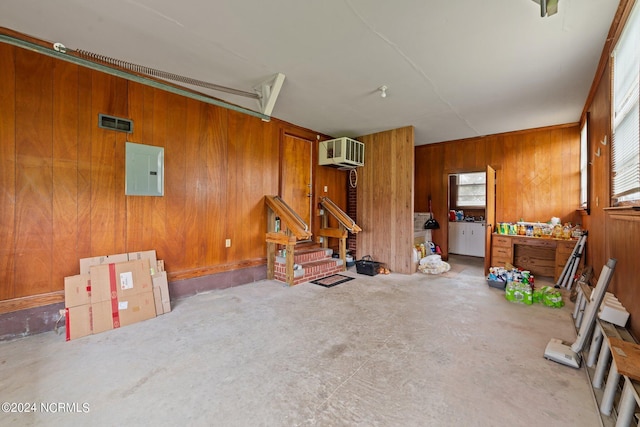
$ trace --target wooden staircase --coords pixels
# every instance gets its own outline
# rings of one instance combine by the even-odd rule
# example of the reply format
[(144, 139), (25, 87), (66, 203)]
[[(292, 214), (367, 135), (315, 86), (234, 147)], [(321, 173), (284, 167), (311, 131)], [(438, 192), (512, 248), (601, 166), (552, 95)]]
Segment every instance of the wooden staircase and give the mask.
[[(339, 258), (333, 258), (333, 249), (312, 247), (304, 249), (297, 249), (293, 255), (294, 260), (293, 281), (290, 285), (295, 285), (325, 277), (335, 274), (344, 270), (345, 266), (343, 260)], [(277, 255), (275, 260), (274, 279), (287, 283), (286, 264), (288, 253), (285, 256)]]
[[(267, 246), (267, 279), (283, 281), (291, 286), (331, 275), (346, 269), (346, 239), (349, 231), (355, 233), (361, 231), (360, 227), (329, 199), (325, 197), (321, 198), (320, 203), (324, 210), (321, 229), (319, 235), (323, 237), (323, 248), (305, 246), (301, 247), (297, 244), (310, 241), (312, 234), (309, 227), (295, 211), (279, 196), (266, 195), (265, 203), (268, 208), (267, 215), (267, 232), (265, 238)], [(327, 238), (339, 238), (339, 258), (332, 258), (333, 250), (327, 247)], [(339, 223), (338, 228), (328, 228), (328, 215), (335, 217)]]

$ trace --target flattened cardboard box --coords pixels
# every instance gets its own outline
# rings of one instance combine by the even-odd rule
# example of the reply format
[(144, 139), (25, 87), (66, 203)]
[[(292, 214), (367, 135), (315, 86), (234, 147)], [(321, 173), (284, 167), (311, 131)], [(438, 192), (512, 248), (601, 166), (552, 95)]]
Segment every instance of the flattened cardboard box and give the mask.
[(80, 274), (82, 275), (69, 276), (64, 278), (65, 303), (65, 307), (69, 308), (89, 304), (91, 295), (90, 274)]
[(112, 263), (116, 263), (128, 261), (128, 254), (124, 253), (122, 254), (118, 254), (101, 256), (89, 258), (84, 258), (79, 260), (80, 268), (80, 274), (89, 274), (91, 265), (92, 266)]
[(149, 251), (132, 252), (127, 254), (129, 261), (147, 259), (149, 260), (150, 272), (151, 275), (155, 274), (158, 270), (157, 269), (157, 265), (156, 250), (147, 250)]
[[(96, 334), (110, 330), (119, 327), (119, 314), (116, 310), (115, 317), (112, 308), (112, 301), (102, 301), (91, 304), (92, 310), (92, 333)], [(114, 326), (115, 322), (118, 326)]]
[(158, 315), (167, 313), (171, 311), (170, 296), (168, 286), (167, 272), (163, 271), (158, 273), (157, 273), (152, 276), (153, 282), (154, 302), (155, 300), (156, 314)]
[(118, 300), (118, 305), (120, 324), (121, 326), (125, 326), (156, 317), (156, 311), (153, 293), (154, 292), (150, 291), (139, 294), (126, 297)]
[(65, 318), (66, 340), (67, 341), (83, 337), (92, 334), (92, 313), (91, 306), (88, 304), (65, 308)]
[(123, 299), (117, 299), (113, 301), (103, 301), (91, 304), (93, 317), (92, 318), (93, 334), (96, 334), (129, 325), (156, 317), (155, 305), (152, 291), (130, 296)]
[(148, 259), (130, 261), (113, 264), (107, 264), (91, 266), (90, 270), (91, 280), (91, 299), (92, 303), (112, 300), (114, 298), (120, 299), (145, 292), (153, 292)]

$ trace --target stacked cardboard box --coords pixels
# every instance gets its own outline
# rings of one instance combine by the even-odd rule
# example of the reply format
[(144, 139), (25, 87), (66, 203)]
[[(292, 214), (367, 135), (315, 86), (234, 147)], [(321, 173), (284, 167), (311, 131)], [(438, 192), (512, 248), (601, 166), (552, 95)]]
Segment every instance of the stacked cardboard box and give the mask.
[(82, 274), (65, 278), (65, 298), (66, 338), (67, 340), (79, 338), (88, 335), (92, 333), (91, 304), (90, 306), (91, 287), (89, 274)]
[(167, 313), (171, 311), (167, 274), (164, 268), (164, 260), (157, 260), (155, 250), (148, 251), (129, 253), (127, 258), (130, 260), (139, 259), (149, 259), (150, 265), (150, 273), (152, 277), (154, 300), (156, 311), (156, 315), (159, 315)]
[(164, 263), (156, 261), (156, 252), (148, 251), (80, 259), (80, 275), (65, 277), (65, 307), (67, 340), (98, 333), (152, 318), (159, 314), (163, 314), (171, 310), (169, 297), (167, 276), (164, 270)]

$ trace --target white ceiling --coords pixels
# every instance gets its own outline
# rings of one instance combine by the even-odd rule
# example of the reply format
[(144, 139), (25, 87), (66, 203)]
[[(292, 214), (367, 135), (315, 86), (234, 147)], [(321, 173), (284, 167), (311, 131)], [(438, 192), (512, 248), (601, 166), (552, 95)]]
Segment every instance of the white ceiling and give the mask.
[[(1, 0), (0, 5), (0, 26), (48, 41), (59, 42), (72, 49), (81, 49), (220, 85), (248, 91), (277, 72), (287, 75), (271, 116), (329, 135), (354, 137), (409, 125), (415, 126), (416, 145), (579, 121), (618, 2), (618, 0), (560, 0), (558, 14), (541, 19), (539, 5), (530, 0), (396, 0), (181, 0)], [(258, 111), (256, 100), (200, 89), (206, 94)], [(376, 88), (388, 85), (388, 97), (382, 100)]]

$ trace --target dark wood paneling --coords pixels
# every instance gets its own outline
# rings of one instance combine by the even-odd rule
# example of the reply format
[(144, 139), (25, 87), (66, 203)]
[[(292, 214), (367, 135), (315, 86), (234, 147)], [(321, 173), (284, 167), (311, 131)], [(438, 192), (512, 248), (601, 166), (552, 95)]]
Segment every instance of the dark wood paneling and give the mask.
[(413, 273), (413, 266), (411, 262), (411, 249), (413, 245), (413, 207), (414, 155), (413, 126), (357, 138), (365, 143), (365, 166), (359, 169), (358, 200), (358, 215), (357, 222), (364, 230), (357, 235), (357, 245), (359, 256), (370, 255), (375, 259), (386, 264), (391, 270), (399, 273), (408, 274)]
[(0, 126), (0, 242), (4, 242), (0, 246), (0, 300), (15, 298), (15, 216), (16, 198), (15, 189), (16, 165), (15, 106), (16, 102), (15, 83), (15, 49), (8, 45), (0, 43), (0, 56), (2, 60), (2, 78), (0, 78)]
[(580, 204), (580, 200), (579, 195), (581, 190), (580, 151), (581, 153), (580, 140), (580, 128), (576, 126), (562, 129), (562, 136), (558, 136), (562, 140), (571, 143), (558, 143), (562, 148), (562, 161), (561, 165), (562, 177), (562, 191), (556, 195), (562, 202), (561, 211), (568, 213), (560, 219), (564, 222), (570, 222), (574, 224), (580, 223), (580, 213), (575, 207)]
[(20, 297), (49, 292), (52, 286), (52, 153), (52, 96), (53, 90), (52, 77), (53, 59), (43, 58), (29, 51), (18, 49), (16, 53), (15, 73), (16, 95), (15, 113), (16, 127), (16, 195), (15, 232), (17, 237), (15, 245), (16, 250), (15, 271), (15, 297)]
[(640, 286), (637, 279), (640, 274), (640, 267), (638, 263), (638, 243), (640, 239), (640, 212), (629, 209), (607, 209), (605, 214), (607, 243), (606, 248), (607, 259), (612, 258), (618, 259), (609, 289), (615, 295), (630, 314), (630, 325), (632, 332), (636, 338), (640, 338)]
[[(499, 135), (496, 136), (491, 136), (487, 137), (486, 146), (486, 156), (485, 160), (488, 166), (489, 164), (496, 172), (496, 181), (498, 182), (503, 179), (502, 175), (503, 173), (502, 162), (504, 154), (504, 138)], [(503, 186), (497, 187), (496, 185), (495, 200), (495, 208), (496, 216), (498, 212), (503, 212), (504, 208), (504, 200), (505, 198)]]
[(448, 203), (447, 177), (450, 173), (467, 172), (484, 170), (487, 164), (495, 168), (497, 175), (496, 200), (496, 218), (498, 222), (517, 221), (521, 218), (530, 221), (547, 221), (554, 216), (560, 217), (563, 222), (576, 220), (576, 211), (579, 206), (579, 128), (576, 124), (511, 133), (471, 139), (419, 146), (415, 148), (416, 167), (415, 174), (415, 211), (428, 211), (427, 198), (432, 195), (434, 216), (440, 221), (441, 229), (432, 231), (433, 242), (441, 246), (444, 253), (448, 253), (447, 231)]
[(198, 266), (210, 266), (224, 263), (226, 259), (225, 239), (227, 238), (228, 223), (226, 219), (229, 213), (226, 207), (226, 197), (228, 190), (227, 180), (228, 176), (227, 143), (227, 110), (208, 104), (205, 109), (200, 131), (200, 159), (198, 164), (200, 172), (199, 198), (202, 203), (198, 203), (199, 215), (201, 219), (199, 238), (202, 250), (198, 259)]
[(184, 264), (175, 266), (173, 268), (182, 269), (192, 269), (198, 267), (199, 263), (199, 253), (204, 249), (200, 247), (199, 237), (199, 222), (203, 220), (202, 216), (203, 214), (202, 209), (198, 208), (200, 203), (198, 187), (204, 185), (201, 181), (198, 167), (201, 157), (200, 150), (199, 131), (202, 125), (201, 110), (205, 107), (194, 100), (187, 100), (186, 126), (184, 140), (185, 144), (184, 149), (186, 153), (184, 178), (185, 188), (185, 202), (183, 216), (185, 224), (184, 229)]
[[(155, 248), (155, 246), (144, 246), (152, 243), (153, 231), (155, 227), (153, 215), (154, 202), (155, 196), (126, 196), (126, 209), (127, 215), (126, 228), (127, 250), (140, 251)], [(153, 107), (155, 91), (151, 88), (135, 83), (130, 83), (128, 92), (129, 102), (129, 114), (134, 124), (134, 132), (127, 137), (128, 142), (149, 145), (154, 145), (154, 111)]]
[(610, 197), (610, 144), (604, 145), (600, 142), (606, 137), (609, 142), (611, 138), (611, 114), (609, 85), (610, 75), (608, 67), (598, 87), (589, 110), (590, 114), (590, 151), (588, 155), (588, 160), (591, 165), (590, 213), (589, 218), (590, 225), (587, 246), (587, 264), (594, 267), (594, 272), (598, 275), (607, 261), (607, 256), (605, 252), (605, 246), (606, 242), (605, 229), (602, 225), (605, 221), (604, 209), (609, 207)]
[(252, 259), (265, 257), (264, 245), (267, 228), (264, 195), (278, 193), (278, 151), (279, 129), (277, 123), (273, 122), (266, 123), (258, 118), (248, 117), (240, 113), (229, 111), (229, 129), (228, 176), (229, 190), (227, 194), (227, 210), (234, 213), (227, 216), (227, 237), (231, 239), (232, 246), (226, 249), (226, 262), (233, 262), (248, 258)]
[[(264, 264), (266, 223), (265, 194), (277, 194), (279, 186), (280, 136), (286, 132), (303, 135), (315, 142), (317, 133), (274, 119), (267, 123), (258, 119), (46, 57), (16, 47), (0, 44), (2, 63), (0, 133), (0, 236), (7, 244), (0, 248), (0, 300), (6, 302), (0, 308), (23, 307), (23, 303), (13, 304), (11, 300), (24, 296), (32, 306), (59, 300), (64, 276), (79, 273), (78, 258), (150, 249), (156, 249), (158, 258), (164, 259), (170, 277), (184, 279)], [(125, 165), (125, 145), (126, 141), (165, 147), (165, 197), (128, 197), (124, 195)], [(346, 207), (345, 172), (335, 170), (317, 170), (314, 159), (314, 188), (327, 186), (333, 200)], [(134, 133), (129, 134), (98, 128), (98, 113), (134, 119)], [(227, 237), (232, 240), (232, 248), (224, 248)]]
[[(188, 268), (186, 240), (189, 217), (193, 214), (186, 211), (187, 201), (187, 159), (191, 157), (187, 154), (190, 148), (190, 143), (188, 139), (187, 120), (188, 102), (186, 98), (170, 94), (167, 103), (167, 121), (165, 145), (165, 205), (166, 227), (160, 239), (163, 243), (157, 248), (159, 258), (164, 259), (167, 271), (178, 271)], [(190, 190), (194, 187), (189, 185)]]
[[(52, 245), (53, 268), (52, 275), (53, 281), (51, 291), (63, 290), (64, 282), (58, 278), (75, 274), (77, 270), (79, 257), (77, 252), (76, 243), (78, 232), (78, 111), (79, 104), (78, 91), (78, 67), (69, 63), (61, 62), (56, 62), (53, 71), (53, 212)], [(71, 94), (76, 96), (67, 96)]]
[(91, 256), (91, 172), (92, 148), (92, 130), (96, 127), (92, 109), (92, 72), (88, 69), (80, 67), (78, 71), (78, 115), (77, 178), (77, 224), (76, 247), (78, 259)]
[[(165, 248), (167, 225), (166, 205), (168, 197), (142, 196), (126, 196), (126, 229), (127, 251), (142, 251), (152, 249), (156, 249), (158, 257), (162, 257)], [(148, 145), (166, 147), (167, 122), (169, 112), (168, 93), (135, 83), (129, 83), (129, 114), (134, 123), (134, 132), (128, 137), (128, 141)], [(165, 174), (165, 196), (167, 194)], [(165, 163), (167, 155), (165, 147)]]
[(125, 222), (126, 216), (124, 189), (124, 158), (126, 137), (125, 133), (98, 128), (97, 124), (98, 116), (101, 113), (127, 118), (126, 100), (127, 96), (127, 81), (93, 71), (91, 85), (92, 90), (91, 121), (92, 134), (91, 145), (91, 252), (92, 256), (103, 254), (115, 254), (125, 252), (126, 244)]

